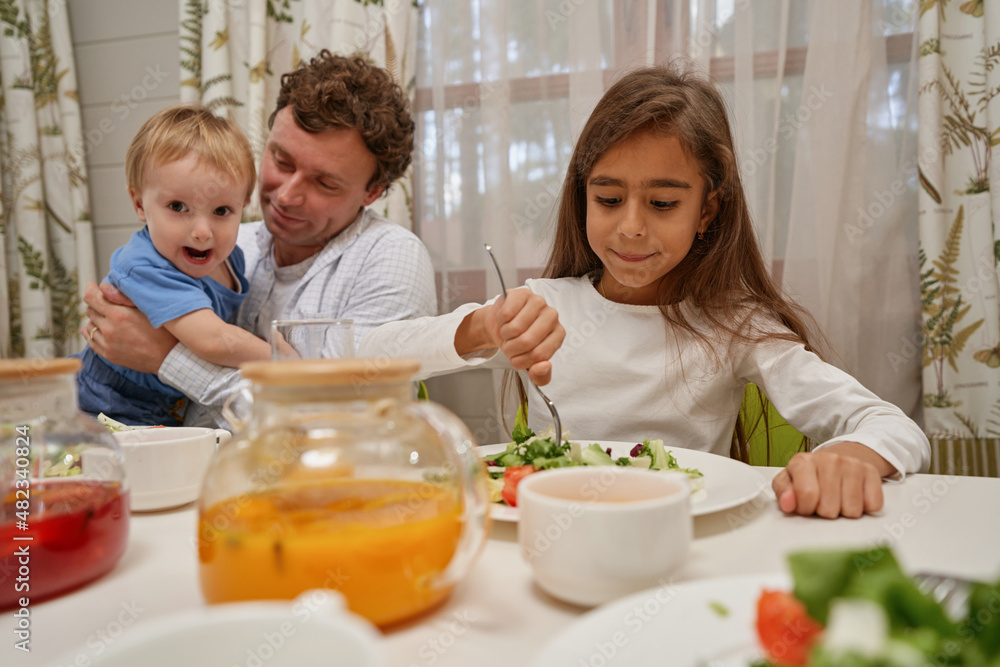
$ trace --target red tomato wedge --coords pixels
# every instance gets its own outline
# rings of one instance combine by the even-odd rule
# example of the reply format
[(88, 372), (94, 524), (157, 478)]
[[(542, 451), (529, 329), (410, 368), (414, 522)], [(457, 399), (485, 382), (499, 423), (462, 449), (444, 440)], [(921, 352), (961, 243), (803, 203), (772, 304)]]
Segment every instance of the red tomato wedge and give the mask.
[(512, 507), (516, 507), (517, 486), (521, 479), (527, 475), (535, 472), (534, 466), (530, 464), (525, 465), (505, 468), (503, 479), (504, 481), (504, 486), (501, 492), (501, 496), (506, 503)]
[(778, 665), (798, 666), (806, 665), (809, 653), (823, 628), (819, 623), (809, 616), (803, 604), (791, 594), (784, 591), (764, 590), (758, 600), (756, 626), (761, 645), (770, 661)]

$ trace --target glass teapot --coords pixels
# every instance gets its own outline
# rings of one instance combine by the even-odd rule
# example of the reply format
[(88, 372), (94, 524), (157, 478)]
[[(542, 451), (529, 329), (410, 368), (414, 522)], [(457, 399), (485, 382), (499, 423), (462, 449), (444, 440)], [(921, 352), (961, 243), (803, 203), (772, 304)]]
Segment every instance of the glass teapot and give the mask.
[(473, 565), (490, 527), (485, 468), (474, 451), (474, 439), (460, 419), (438, 404), (413, 400), (411, 378), (420, 365), (411, 359), (307, 359), (248, 363), (240, 368), (252, 389), (243, 392), (243, 404), (253, 406), (238, 419), (230, 404), (227, 419), (243, 422), (234, 438), (216, 453), (205, 476), (199, 503), (198, 535), (201, 589), (208, 603), (255, 599), (292, 598), (310, 588), (333, 588), (343, 592), (351, 609), (381, 627), (404, 620), (440, 603)]
[(48, 598), (97, 578), (111, 569), (124, 553), (128, 535), (129, 501), (122, 453), (112, 435), (94, 419), (79, 412), (75, 376), (81, 365), (79, 359), (0, 359), (0, 483), (4, 500), (0, 509), (0, 609), (19, 607), (14, 616), (27, 609), (28, 603)]

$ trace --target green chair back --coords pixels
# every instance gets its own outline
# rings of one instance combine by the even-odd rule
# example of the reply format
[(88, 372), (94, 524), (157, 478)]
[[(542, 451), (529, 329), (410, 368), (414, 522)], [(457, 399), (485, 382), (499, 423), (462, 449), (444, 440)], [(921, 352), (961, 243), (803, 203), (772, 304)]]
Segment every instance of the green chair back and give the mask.
[(752, 382), (746, 386), (740, 410), (740, 416), (747, 442), (750, 465), (784, 467), (795, 453), (805, 450), (806, 440), (802, 434), (784, 420), (774, 407)]

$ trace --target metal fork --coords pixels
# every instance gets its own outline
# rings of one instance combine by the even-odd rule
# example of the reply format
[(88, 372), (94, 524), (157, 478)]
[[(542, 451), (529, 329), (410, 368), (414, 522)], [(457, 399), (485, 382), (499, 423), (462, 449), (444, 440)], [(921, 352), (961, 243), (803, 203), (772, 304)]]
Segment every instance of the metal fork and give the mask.
[(937, 601), (953, 620), (959, 620), (965, 616), (971, 591), (971, 580), (931, 573), (922, 572), (915, 574), (913, 578), (919, 589)]
[[(549, 397), (541, 390), (539, 386), (532, 381), (529, 375), (528, 382), (538, 394), (546, 405), (551, 414), (554, 425), (557, 444), (562, 445), (562, 430), (561, 421), (555, 406)], [(497, 261), (489, 244), (482, 244), (498, 279), (502, 293), (506, 295), (507, 290)]]

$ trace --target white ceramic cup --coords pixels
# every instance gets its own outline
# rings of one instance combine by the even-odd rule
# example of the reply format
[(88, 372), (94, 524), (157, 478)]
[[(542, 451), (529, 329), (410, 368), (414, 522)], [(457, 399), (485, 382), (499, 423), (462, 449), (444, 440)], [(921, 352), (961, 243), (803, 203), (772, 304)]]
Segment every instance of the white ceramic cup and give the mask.
[(272, 359), (276, 360), (300, 358), (337, 358), (354, 356), (353, 319), (286, 319), (272, 321), (270, 336)]
[(114, 435), (123, 452), (130, 497), (131, 511), (146, 511), (163, 509), (184, 505), (198, 498), (203, 477), (211, 458), (219, 447), (230, 439), (231, 434), (228, 430), (194, 427), (162, 427), (116, 432)]
[(690, 485), (683, 473), (660, 472), (611, 466), (586, 466), (548, 470), (523, 477), (518, 486), (518, 508), (520, 512), (518, 535), (522, 555), (531, 567), (537, 584), (552, 596), (578, 605), (594, 606), (628, 594), (666, 584), (671, 573), (686, 561), (692, 538), (692, 519), (690, 511)]

